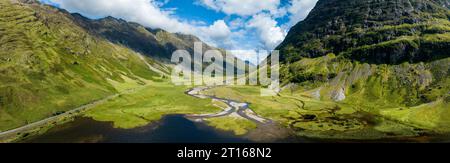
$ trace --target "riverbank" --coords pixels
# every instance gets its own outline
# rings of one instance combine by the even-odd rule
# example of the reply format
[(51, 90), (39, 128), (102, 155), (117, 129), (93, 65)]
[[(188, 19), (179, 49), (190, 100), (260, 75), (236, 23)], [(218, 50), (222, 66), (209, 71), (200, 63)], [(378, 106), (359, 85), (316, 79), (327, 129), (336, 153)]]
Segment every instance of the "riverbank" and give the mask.
[(249, 86), (230, 86), (228, 87), (218, 87), (205, 91), (203, 95), (234, 100), (244, 100), (255, 113), (261, 116), (272, 120), (281, 124), (282, 127), (292, 131), (296, 137), (325, 140), (327, 142), (339, 142), (343, 141), (350, 142), (375, 141), (392, 140), (395, 142), (400, 142), (397, 140), (412, 140), (426, 136), (429, 137), (440, 137), (446, 133), (439, 133), (429, 130), (418, 128), (412, 125), (394, 121), (374, 113), (365, 111), (358, 106), (355, 106), (344, 103), (329, 101), (325, 101), (304, 95), (294, 95), (288, 90), (282, 91), (278, 96), (270, 97), (260, 97), (259, 87)]
[(197, 123), (186, 119), (184, 115), (166, 115), (159, 120), (145, 126), (129, 129), (125, 129), (115, 128), (112, 122), (102, 122), (96, 121), (90, 118), (82, 117), (77, 118), (73, 121), (50, 129), (47, 133), (27, 139), (23, 143), (251, 143), (252, 141), (240, 136), (236, 136), (231, 132), (225, 132), (211, 127), (204, 123)]
[(146, 86), (141, 87), (124, 89), (122, 93), (111, 95), (102, 99), (98, 100), (92, 102), (74, 109), (42, 120), (14, 129), (6, 131), (0, 133), (0, 143), (16, 142), (27, 138), (27, 137), (41, 134), (54, 127), (60, 125), (73, 121), (73, 119), (81, 115), (86, 111), (108, 101), (126, 94), (130, 94), (145, 88)]
[[(325, 107), (329, 105), (316, 105), (304, 97), (294, 99), (290, 97), (271, 97), (263, 98), (258, 96), (256, 89), (250, 87), (237, 89), (222, 87), (201, 87), (191, 88), (183, 86), (175, 86), (165, 82), (159, 82), (133, 91), (127, 94), (118, 95), (80, 110), (74, 110), (49, 119), (46, 123), (28, 126), (29, 131), (12, 134), (10, 139), (4, 139), (8, 142), (20, 140), (37, 135), (46, 135), (47, 131), (64, 126), (68, 122), (72, 123), (75, 118), (81, 116), (91, 119), (96, 122), (109, 124), (109, 128), (126, 133), (158, 124), (168, 115), (179, 115), (197, 126), (207, 126), (212, 127), (220, 133), (230, 134), (240, 138), (254, 142), (297, 142), (301, 143), (312, 142), (423, 142), (436, 140), (438, 136), (417, 134), (415, 130), (409, 126), (400, 126), (396, 123), (388, 121), (376, 121), (368, 115), (342, 108), (338, 110), (320, 109), (313, 109), (319, 107)], [(365, 128), (357, 129), (346, 129), (354, 121), (356, 125), (361, 121)], [(275, 112), (266, 112), (270, 106), (279, 106), (279, 109), (286, 109), (287, 113), (278, 113), (276, 108), (269, 110)], [(277, 118), (285, 118), (280, 121), (274, 121), (267, 118), (279, 114), (285, 115)], [(448, 139), (444, 136), (439, 136), (440, 141)], [(337, 120), (349, 122), (340, 125)], [(317, 126), (321, 124), (332, 124), (327, 126)], [(253, 91), (255, 96), (248, 94)], [(411, 135), (404, 135), (410, 131)], [(338, 118), (333, 120), (333, 115)], [(246, 99), (242, 102), (237, 100)], [(362, 133), (367, 135), (357, 135)], [(228, 94), (220, 94), (225, 92)]]
[[(65, 113), (51, 119), (56, 121), (43, 121), (41, 126), (29, 126), (30, 130), (17, 134), (13, 134), (13, 139), (5, 140), (8, 142), (26, 139), (26, 138), (45, 133), (51, 129), (67, 122), (72, 122), (77, 116), (89, 117), (96, 121), (111, 123), (114, 128), (131, 130), (151, 124), (156, 123), (166, 115), (173, 114), (184, 114), (186, 118), (196, 123), (211, 126), (225, 132), (230, 132), (234, 135), (239, 135), (247, 139), (264, 140), (269, 140), (265, 134), (250, 134), (263, 128), (268, 131), (272, 131), (277, 128), (273, 122), (257, 115), (248, 108), (248, 104), (230, 100), (207, 96), (202, 96), (200, 92), (210, 88), (204, 87), (199, 87), (186, 91), (187, 87), (175, 87), (167, 83), (152, 83), (152, 85), (144, 87), (131, 93), (118, 95), (98, 102), (81, 109)], [(278, 139), (279, 135), (274, 139), (272, 134), (270, 140)], [(284, 132), (273, 132), (276, 133), (286, 133)]]

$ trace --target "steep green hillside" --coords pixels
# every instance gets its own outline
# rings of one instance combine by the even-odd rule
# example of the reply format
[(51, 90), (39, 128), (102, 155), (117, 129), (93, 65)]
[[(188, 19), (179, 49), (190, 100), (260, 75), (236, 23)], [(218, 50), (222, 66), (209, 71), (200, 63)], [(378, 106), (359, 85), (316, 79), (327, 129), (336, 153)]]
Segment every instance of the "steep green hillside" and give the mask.
[(393, 64), (397, 64), (405, 62), (415, 62), (435, 60), (448, 57), (450, 49), (449, 21), (450, 13), (449, 9), (442, 6), (446, 1), (436, 2), (432, 0), (385, 0), (381, 1), (373, 0), (321, 0), (307, 18), (292, 28), (284, 42), (278, 47), (283, 53), (283, 60), (286, 62), (294, 62), (298, 60), (302, 57), (316, 57), (323, 56), (329, 53), (341, 54), (347, 58), (364, 62), (380, 64), (382, 63)]
[(144, 85), (146, 80), (151, 80), (160, 75), (149, 70), (147, 63), (136, 53), (120, 45), (110, 43), (108, 40), (90, 35), (86, 30), (80, 27), (71, 19), (71, 15), (49, 6), (45, 6), (33, 1), (0, 0), (0, 131), (2, 131), (30, 123), (77, 107), (118, 92), (117, 85), (126, 81), (132, 83), (136, 86)]
[(82, 27), (89, 31), (91, 33), (105, 38), (113, 42), (129, 47), (134, 50), (143, 53), (143, 54), (164, 60), (170, 60), (173, 52), (179, 49), (188, 50), (192, 55), (194, 51), (194, 42), (199, 42), (203, 43), (204, 50), (216, 49), (204, 43), (198, 38), (194, 36), (181, 34), (173, 34), (161, 29), (153, 29), (147, 28), (139, 24), (131, 22), (127, 22), (121, 19), (117, 19), (113, 17), (108, 17), (97, 20), (92, 20), (77, 14), (73, 14), (73, 20)]
[[(130, 48), (147, 56), (158, 59), (161, 62), (169, 63), (173, 53), (177, 50), (187, 50), (192, 56), (194, 53), (194, 43), (198, 42), (202, 43), (203, 51), (204, 53), (208, 50), (219, 50), (224, 55), (226, 54), (225, 50), (213, 47), (203, 42), (196, 36), (178, 33), (170, 33), (161, 29), (150, 29), (139, 24), (112, 17), (108, 17), (96, 20), (89, 19), (79, 14), (72, 14), (71, 19), (90, 33), (97, 36), (102, 37), (110, 41)], [(225, 65), (234, 67), (233, 63), (228, 62)], [(203, 68), (210, 64), (203, 63)], [(242, 62), (238, 58), (236, 62)]]
[(306, 19), (292, 28), (286, 39), (278, 48), (281, 52), (283, 65), (282, 70), (282, 77), (285, 85), (292, 82), (286, 88), (292, 96), (305, 97), (326, 102), (335, 102), (339, 105), (349, 106), (356, 110), (369, 113), (422, 129), (438, 132), (450, 132), (450, 18), (449, 1), (426, 0), (320, 0), (317, 5)]

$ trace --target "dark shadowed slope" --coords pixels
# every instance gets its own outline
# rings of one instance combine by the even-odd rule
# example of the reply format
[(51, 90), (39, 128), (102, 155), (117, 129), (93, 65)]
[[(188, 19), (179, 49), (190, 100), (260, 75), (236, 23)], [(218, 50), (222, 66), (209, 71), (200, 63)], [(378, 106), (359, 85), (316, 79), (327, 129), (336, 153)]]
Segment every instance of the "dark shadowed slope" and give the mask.
[(302, 57), (316, 57), (323, 56), (329, 53), (341, 54), (346, 57), (355, 60), (371, 63), (380, 63), (397, 64), (405, 62), (417, 62), (434, 60), (449, 57), (450, 37), (450, 21), (450, 10), (444, 6), (448, 6), (449, 1), (410, 0), (320, 0), (315, 8), (305, 20), (299, 23), (292, 28), (284, 42), (278, 47), (284, 54), (284, 61), (289, 62), (294, 62), (298, 60)]
[(170, 60), (173, 52), (181, 49), (186, 50), (192, 54), (194, 53), (194, 43), (199, 42), (203, 44), (203, 50), (207, 50), (218, 49), (208, 45), (195, 36), (177, 33), (173, 34), (161, 29), (150, 29), (139, 24), (112, 17), (108, 17), (96, 20), (89, 19), (79, 14), (73, 14), (73, 20), (80, 26), (84, 28), (94, 35), (104, 37), (112, 42), (120, 44), (151, 57), (166, 61)]

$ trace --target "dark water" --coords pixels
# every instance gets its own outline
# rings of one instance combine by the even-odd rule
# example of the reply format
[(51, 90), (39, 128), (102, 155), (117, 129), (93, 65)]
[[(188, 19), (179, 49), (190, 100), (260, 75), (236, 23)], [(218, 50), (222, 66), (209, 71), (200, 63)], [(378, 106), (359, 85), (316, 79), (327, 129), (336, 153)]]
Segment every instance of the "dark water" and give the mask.
[(231, 133), (219, 131), (213, 128), (200, 123), (195, 123), (187, 119), (180, 115), (171, 115), (165, 117), (160, 121), (144, 127), (133, 129), (114, 129), (111, 123), (101, 122), (96, 121), (89, 118), (79, 118), (72, 122), (54, 128), (45, 134), (34, 137), (24, 141), (28, 143), (247, 143), (251, 141), (237, 137)]
[[(147, 126), (134, 129), (114, 129), (112, 123), (95, 121), (89, 118), (78, 118), (74, 121), (54, 128), (42, 135), (32, 137), (24, 141), (26, 143), (253, 143), (250, 140), (236, 136), (229, 132), (224, 132), (208, 126), (202, 123), (195, 123), (187, 119), (181, 115), (168, 115), (158, 122), (151, 124)], [(413, 138), (388, 139), (367, 141), (349, 140), (350, 141), (341, 140), (337, 141), (333, 140), (295, 138), (279, 141), (283, 143), (291, 142), (300, 143), (450, 143), (450, 135), (445, 135), (437, 136), (424, 136)]]

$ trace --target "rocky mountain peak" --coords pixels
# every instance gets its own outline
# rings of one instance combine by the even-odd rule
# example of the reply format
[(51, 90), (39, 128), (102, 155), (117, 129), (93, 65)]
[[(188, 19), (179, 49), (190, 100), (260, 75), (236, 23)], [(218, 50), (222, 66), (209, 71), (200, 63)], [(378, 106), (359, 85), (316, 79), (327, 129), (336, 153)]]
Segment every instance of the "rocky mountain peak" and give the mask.
[(338, 55), (343, 55), (349, 58), (365, 62), (376, 63), (398, 64), (404, 62), (418, 62), (438, 59), (448, 56), (449, 46), (450, 41), (449, 37), (450, 27), (449, 21), (450, 17), (450, 10), (447, 8), (449, 1), (445, 0), (319, 0), (316, 6), (305, 20), (292, 27), (285, 41), (278, 47), (282, 52), (284, 62), (294, 62), (303, 57), (316, 57), (323, 56), (329, 53), (334, 53)]

